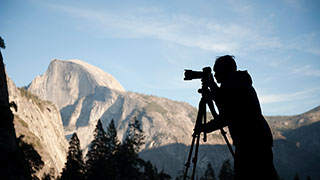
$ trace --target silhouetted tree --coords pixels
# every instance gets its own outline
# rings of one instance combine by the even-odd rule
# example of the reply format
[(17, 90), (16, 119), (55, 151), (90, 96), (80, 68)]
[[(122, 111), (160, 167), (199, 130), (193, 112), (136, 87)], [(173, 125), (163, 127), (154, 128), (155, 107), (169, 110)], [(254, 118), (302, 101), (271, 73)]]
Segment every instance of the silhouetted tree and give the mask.
[(143, 163), (143, 167), (144, 171), (143, 170), (142, 175), (140, 179), (145, 180), (170, 180), (171, 178), (171, 176), (165, 173), (163, 169), (159, 174), (157, 169), (154, 165), (153, 167), (152, 163), (149, 161)]
[(120, 145), (120, 142), (117, 137), (117, 131), (115, 127), (114, 120), (112, 119), (107, 129), (106, 136), (108, 150), (107, 153), (107, 161), (108, 177), (111, 179), (116, 179), (118, 176), (119, 171), (117, 168), (117, 163), (116, 154), (119, 149)]
[(309, 176), (307, 176), (306, 180), (311, 180), (311, 177)]
[(84, 167), (84, 163), (82, 155), (82, 152), (80, 148), (80, 142), (78, 138), (76, 133), (74, 133), (71, 138), (70, 142), (69, 143), (69, 148), (67, 158), (67, 162), (66, 162), (62, 172), (61, 175), (61, 180), (68, 180), (75, 179), (80, 180), (84, 179), (84, 172), (85, 168)]
[(17, 140), (19, 147), (20, 147), (24, 157), (24, 161), (23, 165), (28, 173), (30, 172), (32, 179), (38, 179), (35, 174), (37, 172), (43, 168), (44, 164), (41, 157), (37, 151), (36, 151), (32, 145), (27, 143), (23, 141), (24, 135), (21, 135)]
[(115, 127), (114, 120), (112, 119), (107, 129), (106, 135), (107, 137), (108, 154), (108, 156), (114, 155), (115, 153), (118, 149), (120, 145), (120, 143), (117, 137), (117, 131)]
[(225, 160), (221, 168), (219, 175), (219, 180), (233, 180), (234, 173), (232, 168), (231, 165), (229, 158), (228, 160)]
[(142, 128), (141, 130), (141, 125), (138, 119), (135, 117), (133, 121), (134, 122), (129, 123), (129, 129), (128, 129), (126, 138), (124, 142), (124, 144), (126, 144), (130, 146), (130, 148), (133, 148), (134, 152), (137, 153), (138, 153), (142, 145), (144, 145), (145, 142), (144, 141), (145, 137)]
[(293, 179), (294, 180), (300, 180), (300, 178), (298, 174), (296, 174)]
[(213, 168), (210, 162), (207, 164), (207, 167), (204, 174), (204, 177), (201, 177), (200, 180), (216, 180), (215, 173)]
[(5, 49), (6, 47), (4, 41), (0, 35), (0, 48)]
[[(185, 169), (183, 169), (185, 168), (181, 169), (177, 172), (177, 176), (176, 176), (175, 180), (182, 180), (184, 176)], [(186, 180), (187, 179), (191, 179), (191, 177), (187, 176)]]
[(43, 180), (54, 180), (55, 178), (54, 173), (54, 169), (52, 168), (51, 167), (48, 173), (44, 173), (42, 179)]
[(94, 131), (94, 138), (91, 143), (90, 146), (89, 150), (87, 154), (87, 159), (86, 163), (87, 171), (86, 170), (87, 175), (87, 179), (100, 179), (102, 180), (107, 179), (107, 175), (105, 170), (107, 166), (108, 147), (107, 146), (107, 136), (105, 132), (101, 123), (100, 118), (97, 123), (96, 127)]
[(144, 143), (144, 137), (143, 132), (140, 126), (140, 122), (135, 118), (134, 118), (133, 122), (129, 123), (129, 128), (127, 131), (125, 139), (119, 148), (119, 149), (116, 154), (117, 165), (116, 165), (119, 172), (118, 173), (119, 177), (117, 178), (121, 180), (128, 179), (133, 180), (137, 179), (141, 179), (142, 175), (142, 172), (140, 171), (143, 166), (144, 161), (138, 156), (138, 151), (139, 153), (140, 148)]
[(171, 180), (171, 176), (168, 174), (163, 171), (165, 170), (163, 170), (157, 175), (159, 176), (159, 180)]
[(143, 175), (141, 179), (145, 180), (149, 180), (151, 179), (155, 180), (159, 180), (158, 174), (157, 172), (157, 168), (152, 165), (150, 161), (148, 161), (144, 163), (144, 170)]

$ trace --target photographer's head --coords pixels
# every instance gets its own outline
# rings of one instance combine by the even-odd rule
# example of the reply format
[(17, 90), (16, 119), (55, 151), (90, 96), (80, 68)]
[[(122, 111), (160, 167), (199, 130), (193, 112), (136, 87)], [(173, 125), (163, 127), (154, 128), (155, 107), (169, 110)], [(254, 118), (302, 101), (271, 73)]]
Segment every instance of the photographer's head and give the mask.
[(236, 63), (234, 59), (234, 56), (228, 55), (224, 55), (226, 56), (221, 56), (216, 59), (213, 69), (215, 73), (215, 75), (214, 75), (218, 83), (221, 83), (226, 80), (229, 76), (237, 71), (237, 68)]

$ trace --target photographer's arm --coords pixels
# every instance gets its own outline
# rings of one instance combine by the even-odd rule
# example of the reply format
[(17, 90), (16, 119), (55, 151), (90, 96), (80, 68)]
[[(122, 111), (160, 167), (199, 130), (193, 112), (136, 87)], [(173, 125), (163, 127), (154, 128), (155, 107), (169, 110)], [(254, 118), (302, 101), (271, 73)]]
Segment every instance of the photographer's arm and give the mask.
[(219, 116), (219, 118), (214, 119), (207, 123), (208, 124), (203, 124), (201, 128), (201, 131), (207, 133), (209, 133), (220, 129), (228, 125), (226, 121), (222, 120)]

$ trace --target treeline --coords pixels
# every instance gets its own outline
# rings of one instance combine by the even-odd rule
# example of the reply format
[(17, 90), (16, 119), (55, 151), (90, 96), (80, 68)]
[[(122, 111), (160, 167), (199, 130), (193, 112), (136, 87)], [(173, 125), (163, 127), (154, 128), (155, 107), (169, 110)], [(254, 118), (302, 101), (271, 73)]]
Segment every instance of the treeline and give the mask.
[[(216, 174), (213, 168), (211, 163), (210, 162), (208, 163), (204, 173), (200, 178), (196, 178), (196, 179), (205, 180), (233, 180), (234, 172), (232, 166), (230, 162), (230, 160), (226, 159), (223, 163), (218, 176), (216, 176)], [(181, 176), (176, 178), (176, 180), (182, 180), (183, 178), (182, 174)]]
[[(139, 157), (138, 153), (141, 147), (144, 143), (145, 136), (141, 128), (140, 122), (135, 118), (129, 123), (129, 127), (125, 135), (125, 139), (121, 143), (117, 137), (117, 130), (112, 119), (105, 132), (101, 122), (99, 119), (94, 132), (94, 138), (91, 143), (88, 152), (84, 158), (83, 153), (80, 147), (80, 142), (76, 133), (73, 134), (69, 142), (69, 148), (67, 156), (67, 161), (59, 177), (55, 177), (53, 168), (49, 173), (43, 175), (42, 180), (119, 180), (171, 180), (172, 177), (162, 170), (159, 172), (156, 167), (152, 165), (150, 161), (146, 161)], [(24, 157), (23, 168), (26, 174), (31, 174), (31, 177), (25, 175), (26, 179), (39, 180), (35, 173), (43, 168), (44, 164), (40, 156), (31, 144), (25, 143), (23, 140), (23, 136), (16, 138)], [(222, 165), (219, 173), (217, 176), (210, 162), (208, 163), (203, 175), (196, 175), (196, 180), (233, 180), (234, 172), (230, 160), (225, 160)], [(176, 180), (182, 180), (184, 172), (183, 169), (175, 179)], [(302, 180), (297, 173), (293, 179), (294, 180)], [(305, 180), (312, 180), (309, 176)]]
[(80, 148), (80, 142), (75, 132), (73, 135), (69, 143), (69, 149), (66, 162), (60, 177), (57, 178), (60, 180), (70, 180), (74, 179), (81, 180), (168, 180), (172, 178), (163, 171), (159, 172), (156, 167), (152, 165), (150, 161), (145, 161), (139, 157), (138, 153), (141, 147), (144, 143), (144, 135), (139, 122), (135, 117), (129, 124), (129, 128), (125, 135), (125, 138), (121, 144), (117, 137), (117, 133), (113, 119), (110, 123), (105, 132), (99, 119), (94, 132), (94, 138), (90, 145), (89, 150), (84, 161), (82, 150)]

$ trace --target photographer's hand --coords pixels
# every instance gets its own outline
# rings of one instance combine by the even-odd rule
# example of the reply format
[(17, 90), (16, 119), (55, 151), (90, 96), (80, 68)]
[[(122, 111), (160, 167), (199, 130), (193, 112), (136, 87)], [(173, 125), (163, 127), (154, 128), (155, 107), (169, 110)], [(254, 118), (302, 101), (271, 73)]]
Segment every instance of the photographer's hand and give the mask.
[(204, 132), (205, 126), (205, 124), (199, 124), (195, 126), (194, 133), (197, 134), (201, 134), (199, 133)]
[(202, 86), (210, 87), (212, 83), (215, 83), (211, 72), (207, 78), (203, 78), (201, 79), (202, 83)]

